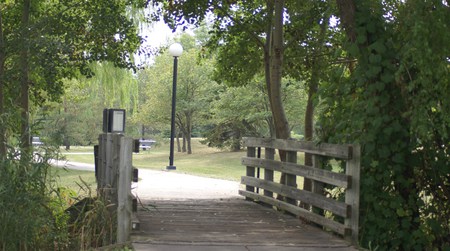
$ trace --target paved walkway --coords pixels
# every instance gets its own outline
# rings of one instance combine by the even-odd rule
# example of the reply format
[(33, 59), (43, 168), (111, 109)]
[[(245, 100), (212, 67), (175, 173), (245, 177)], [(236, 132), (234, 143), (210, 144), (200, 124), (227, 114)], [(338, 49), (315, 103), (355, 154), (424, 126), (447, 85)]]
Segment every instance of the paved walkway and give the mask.
[[(139, 182), (132, 185), (132, 193), (136, 195), (141, 200), (166, 200), (207, 199), (213, 199), (238, 197), (239, 183), (231, 181), (216, 179), (202, 177), (174, 172), (175, 171), (159, 171), (144, 169), (139, 169)], [(75, 162), (59, 161), (55, 161), (54, 165), (71, 169), (87, 171), (94, 171), (95, 169), (94, 164), (88, 164)]]

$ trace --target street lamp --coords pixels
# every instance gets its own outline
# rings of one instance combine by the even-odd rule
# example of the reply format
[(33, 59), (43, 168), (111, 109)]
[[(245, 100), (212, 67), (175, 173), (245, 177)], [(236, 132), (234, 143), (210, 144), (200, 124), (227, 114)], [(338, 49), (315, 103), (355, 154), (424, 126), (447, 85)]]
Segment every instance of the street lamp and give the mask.
[(176, 91), (177, 73), (178, 57), (182, 55), (183, 49), (180, 43), (173, 43), (169, 48), (169, 53), (174, 57), (173, 78), (172, 100), (171, 126), (170, 150), (169, 164), (170, 165), (165, 168), (168, 170), (176, 170), (176, 165), (175, 167), (173, 163), (174, 161), (174, 147), (175, 125), (175, 119), (176, 97)]

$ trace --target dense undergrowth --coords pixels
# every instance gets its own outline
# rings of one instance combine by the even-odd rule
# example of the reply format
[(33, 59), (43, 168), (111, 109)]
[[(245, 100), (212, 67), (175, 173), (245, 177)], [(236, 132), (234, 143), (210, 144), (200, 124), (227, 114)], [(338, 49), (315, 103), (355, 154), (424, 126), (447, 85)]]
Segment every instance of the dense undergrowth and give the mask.
[[(85, 250), (114, 243), (115, 239), (114, 227), (115, 219), (110, 203), (95, 198), (89, 190), (83, 198), (78, 196), (76, 192), (70, 189), (58, 186), (57, 177), (51, 176), (49, 161), (52, 157), (52, 149), (42, 149), (29, 157), (25, 154), (21, 155), (11, 148), (7, 156), (1, 159), (0, 168), (0, 250), (10, 251), (19, 250)], [(80, 189), (90, 189), (80, 179)]]

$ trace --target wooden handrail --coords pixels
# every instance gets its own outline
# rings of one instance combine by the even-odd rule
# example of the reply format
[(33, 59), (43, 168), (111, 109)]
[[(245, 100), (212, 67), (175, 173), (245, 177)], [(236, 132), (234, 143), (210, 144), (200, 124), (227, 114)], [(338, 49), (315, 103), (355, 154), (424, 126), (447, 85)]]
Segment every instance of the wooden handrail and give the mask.
[[(248, 200), (259, 201), (274, 206), (322, 226), (339, 234), (354, 244), (358, 243), (359, 213), (359, 187), (360, 165), (360, 149), (359, 145), (317, 144), (312, 142), (263, 138), (244, 138), (243, 143), (247, 148), (247, 157), (242, 157), (242, 164), (246, 166), (246, 176), (242, 177), (241, 182), (247, 188), (238, 192)], [(318, 168), (319, 163), (317, 156), (341, 159), (346, 162), (346, 173), (339, 173)], [(324, 196), (322, 190), (323, 184), (329, 184), (345, 190), (345, 202), (335, 200)], [(318, 214), (311, 210), (299, 207), (300, 202), (308, 204), (315, 208), (319, 208), (344, 218), (344, 223), (336, 221), (332, 218)], [(312, 179), (315, 189), (311, 192), (296, 188), (296, 176)], [(307, 166), (296, 163), (298, 152), (311, 153), (315, 160), (313, 166)], [(287, 151), (288, 157), (286, 163), (274, 159), (275, 149)], [(287, 181), (282, 184), (273, 181), (273, 171), (286, 173)], [(265, 148), (265, 159), (256, 158), (255, 150), (260, 147)], [(255, 177), (255, 168), (264, 168), (264, 179)], [(281, 196), (284, 200), (274, 199), (274, 194)], [(255, 187), (257, 191), (261, 189), (264, 193), (255, 193)]]

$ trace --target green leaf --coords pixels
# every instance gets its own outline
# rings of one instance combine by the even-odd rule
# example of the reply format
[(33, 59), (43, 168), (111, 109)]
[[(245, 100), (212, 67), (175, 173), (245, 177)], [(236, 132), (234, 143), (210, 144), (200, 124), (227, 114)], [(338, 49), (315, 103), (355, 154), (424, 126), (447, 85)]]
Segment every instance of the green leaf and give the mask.
[(365, 34), (359, 34), (356, 39), (356, 42), (359, 44), (364, 44), (367, 40), (367, 38)]
[(396, 211), (397, 215), (400, 217), (405, 217), (407, 214), (403, 208), (398, 208)]
[(394, 75), (388, 72), (384, 73), (381, 76), (381, 81), (385, 83), (391, 83), (394, 79)]
[(381, 55), (373, 53), (371, 53), (369, 57), (369, 62), (372, 64), (380, 64), (382, 59)]
[(375, 168), (378, 167), (379, 163), (378, 161), (374, 160), (373, 160), (370, 165), (370, 166)]
[(357, 56), (359, 53), (359, 48), (356, 43), (354, 43), (350, 45), (348, 49), (349, 54), (353, 56)]
[(397, 163), (401, 164), (405, 163), (404, 155), (401, 153), (397, 153), (393, 156), (392, 160)]
[(386, 50), (386, 46), (384, 44), (384, 40), (380, 39), (381, 40), (378, 40), (373, 43), (369, 46), (369, 49), (373, 50), (378, 53), (381, 54), (383, 54)]

